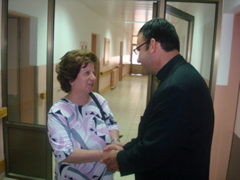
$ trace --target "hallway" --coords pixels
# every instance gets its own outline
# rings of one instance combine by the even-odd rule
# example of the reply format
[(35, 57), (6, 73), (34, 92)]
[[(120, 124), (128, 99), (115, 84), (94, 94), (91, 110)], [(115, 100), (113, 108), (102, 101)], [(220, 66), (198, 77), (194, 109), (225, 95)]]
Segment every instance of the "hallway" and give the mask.
[(118, 123), (120, 127), (120, 132), (123, 136), (121, 140), (123, 143), (127, 142), (137, 135), (137, 130), (140, 117), (143, 113), (145, 109), (146, 105), (147, 82), (147, 76), (131, 76), (131, 75), (123, 78), (123, 80), (119, 82), (116, 88), (117, 89), (110, 90), (101, 95), (107, 100), (115, 119)]
[[(106, 99), (112, 111), (114, 116), (120, 127), (120, 134), (124, 136), (122, 137), (120, 142), (125, 143), (129, 141), (137, 135), (139, 121), (144, 111), (146, 106), (146, 102), (147, 86), (148, 76), (136, 76), (130, 75), (123, 78), (123, 80), (119, 82), (116, 89), (110, 90), (102, 94)], [(114, 180), (134, 180), (134, 175), (125, 176), (121, 177), (118, 171), (114, 175)]]

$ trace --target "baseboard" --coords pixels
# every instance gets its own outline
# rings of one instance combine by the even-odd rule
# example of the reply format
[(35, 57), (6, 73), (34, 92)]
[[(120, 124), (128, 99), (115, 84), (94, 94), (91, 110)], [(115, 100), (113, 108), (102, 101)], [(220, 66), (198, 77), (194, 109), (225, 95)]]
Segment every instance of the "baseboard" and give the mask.
[(99, 94), (102, 94), (111, 89), (110, 85), (104, 88), (105, 89), (100, 90)]

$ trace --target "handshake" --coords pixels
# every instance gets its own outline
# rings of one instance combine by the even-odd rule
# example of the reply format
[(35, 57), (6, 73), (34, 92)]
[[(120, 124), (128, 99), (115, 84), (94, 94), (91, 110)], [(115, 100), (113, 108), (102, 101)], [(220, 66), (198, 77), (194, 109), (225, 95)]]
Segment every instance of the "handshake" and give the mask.
[(108, 145), (102, 150), (102, 154), (103, 158), (99, 161), (102, 163), (105, 163), (107, 166), (107, 170), (113, 172), (113, 173), (119, 170), (117, 159), (117, 155), (119, 151), (123, 150), (123, 144), (119, 143), (115, 143), (117, 144), (112, 144)]

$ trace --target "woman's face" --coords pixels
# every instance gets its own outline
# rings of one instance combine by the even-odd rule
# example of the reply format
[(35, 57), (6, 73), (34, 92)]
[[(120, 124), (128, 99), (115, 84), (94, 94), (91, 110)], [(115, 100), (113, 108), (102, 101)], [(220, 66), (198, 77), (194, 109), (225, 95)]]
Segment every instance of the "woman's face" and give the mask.
[[(93, 63), (89, 63), (85, 68), (81, 68), (81, 69), (76, 78), (74, 81), (70, 82), (72, 89), (71, 87), (71, 92), (73, 92), (87, 94), (93, 91), (94, 85), (96, 79), (95, 74), (94, 65)], [(84, 67), (84, 64), (81, 66)]]

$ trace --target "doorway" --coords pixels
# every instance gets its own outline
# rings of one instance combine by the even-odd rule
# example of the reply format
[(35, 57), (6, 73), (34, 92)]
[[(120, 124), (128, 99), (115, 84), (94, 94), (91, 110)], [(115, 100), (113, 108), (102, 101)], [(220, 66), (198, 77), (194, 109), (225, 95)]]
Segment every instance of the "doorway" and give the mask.
[(30, 37), (29, 35), (30, 17), (22, 16), (18, 14), (9, 13), (8, 20), (8, 57), (7, 63), (8, 71), (8, 79), (11, 81), (8, 81), (8, 119), (14, 121), (34, 124), (34, 118), (36, 113), (35, 108), (36, 103), (34, 102), (36, 93), (34, 88), (35, 80), (35, 67), (30, 65), (30, 43), (29, 41)]
[[(55, 2), (51, 0), (37, 1), (24, 2), (26, 1), (2, 0), (2, 43), (2, 52), (2, 105), (7, 107), (7, 116), (3, 118), (4, 153), (6, 166), (5, 173), (6, 176), (18, 179), (52, 179), (52, 174), (51, 159), (52, 161), (51, 150), (48, 141), (46, 126), (46, 109), (47, 105), (46, 98), (46, 72), (47, 62), (53, 50), (49, 47), (53, 43), (50, 35), (51, 31), (51, 24), (48, 25), (48, 21), (51, 20), (49, 13)], [(52, 94), (49, 93), (48, 99), (51, 99)], [(45, 60), (45, 63), (41, 62)]]
[[(215, 87), (216, 79), (217, 55), (218, 48), (217, 44), (219, 44), (221, 12), (221, 2), (217, 0), (213, 1), (200, 2), (195, 0), (190, 0), (186, 2), (174, 2), (170, 0), (163, 0), (156, 3), (157, 8), (155, 16), (167, 19), (170, 22), (174, 25), (179, 36), (180, 42), (180, 52), (185, 58), (189, 62), (196, 68), (203, 77), (208, 85), (211, 92), (212, 98), (214, 98)], [(158, 82), (156, 82), (154, 77), (149, 76), (148, 91), (148, 101), (157, 86)]]

